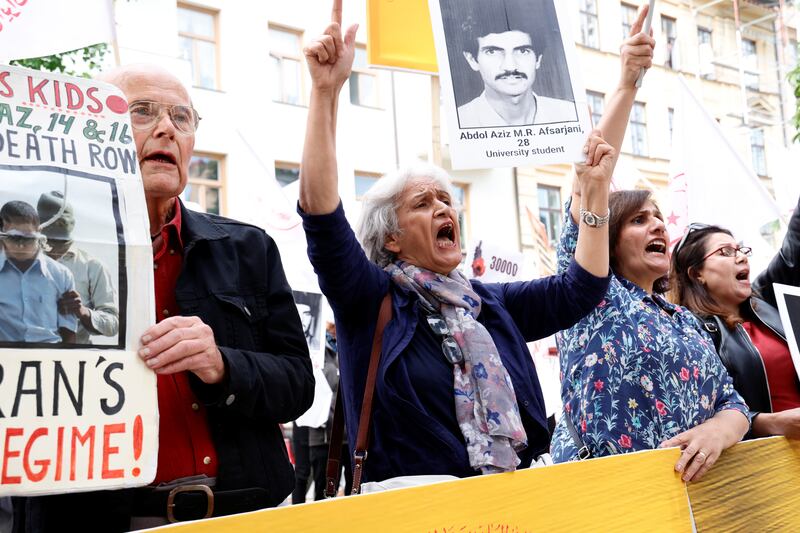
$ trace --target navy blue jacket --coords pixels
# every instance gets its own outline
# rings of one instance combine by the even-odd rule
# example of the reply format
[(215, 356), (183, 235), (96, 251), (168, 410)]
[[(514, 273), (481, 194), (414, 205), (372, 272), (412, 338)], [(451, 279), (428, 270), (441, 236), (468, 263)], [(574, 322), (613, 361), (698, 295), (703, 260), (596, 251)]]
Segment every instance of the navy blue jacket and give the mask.
[[(226, 366), (226, 380), (221, 384), (207, 385), (189, 373), (192, 389), (208, 407), (208, 419), (219, 462), (216, 490), (262, 488), (267, 491), (260, 507), (274, 506), (283, 501), (294, 487), (294, 475), (278, 423), (294, 420), (311, 406), (314, 392), (314, 380), (304, 334), (275, 242), (260, 228), (221, 217), (188, 211), (181, 204), (182, 238), (184, 245), (183, 268), (176, 285), (176, 299), (183, 315), (196, 315), (212, 328)], [(127, 531), (133, 498), (133, 489), (15, 499), (15, 531)]]
[[(388, 290), (392, 294), (392, 318), (384, 330), (382, 353), (376, 382), (368, 460), (365, 469), (365, 478), (376, 481), (399, 475), (448, 474), (461, 477), (477, 474), (470, 466), (463, 437), (441, 414), (447, 409), (455, 420), (451, 367), (443, 366), (441, 348), (432, 342), (424, 343), (427, 325), (420, 323), (416, 296), (392, 283), (387, 273), (367, 259), (346, 219), (341, 204), (332, 214), (312, 216), (302, 213), (308, 244), (308, 254), (318, 276), (321, 288), (333, 309), (337, 328), (341, 383), (349, 441), (354, 446), (371, 348), (379, 306)], [(572, 325), (597, 305), (607, 290), (609, 278), (596, 278), (574, 263), (565, 274), (526, 282), (488, 284), (472, 281), (473, 288), (483, 301), (478, 319), (489, 331), (511, 378), (528, 438), (528, 447), (521, 455), (521, 467), (529, 466), (532, 458), (548, 449), (549, 441), (544, 403), (535, 368), (526, 344)], [(421, 392), (414, 383), (429, 378), (424, 372), (445, 372), (439, 383), (447, 383), (440, 392)], [(419, 351), (430, 351), (430, 359), (416, 357)], [(420, 360), (431, 364), (420, 373)], [(412, 338), (425, 346), (410, 345)]]

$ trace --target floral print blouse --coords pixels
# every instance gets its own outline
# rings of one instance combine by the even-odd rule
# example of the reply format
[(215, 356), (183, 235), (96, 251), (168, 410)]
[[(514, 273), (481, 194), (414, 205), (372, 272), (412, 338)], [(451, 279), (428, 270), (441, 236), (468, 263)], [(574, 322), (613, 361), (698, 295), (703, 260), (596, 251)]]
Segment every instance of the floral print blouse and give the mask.
[[(572, 327), (557, 334), (561, 371), (561, 394), (565, 414), (570, 417), (581, 438), (594, 457), (656, 448), (662, 442), (705, 421), (721, 410), (735, 409), (747, 416), (748, 410), (743, 399), (733, 388), (732, 381), (717, 355), (712, 341), (694, 315), (685, 308), (671, 304), (657, 294), (649, 295), (637, 285), (617, 275), (613, 275), (606, 296), (594, 310)], [(556, 463), (577, 458), (577, 450), (562, 416), (551, 441), (551, 453)], [(572, 221), (568, 207), (558, 251), (558, 271), (565, 269), (575, 252), (579, 227)]]

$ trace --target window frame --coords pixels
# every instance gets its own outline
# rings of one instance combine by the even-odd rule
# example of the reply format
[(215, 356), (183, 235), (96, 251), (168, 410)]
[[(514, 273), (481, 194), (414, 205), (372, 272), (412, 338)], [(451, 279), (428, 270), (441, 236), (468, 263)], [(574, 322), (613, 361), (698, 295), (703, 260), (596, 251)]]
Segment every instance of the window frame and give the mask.
[[(275, 160), (273, 167), (273, 176), (276, 181), (279, 185), (282, 188), (291, 184), (295, 182), (299, 177), (300, 164), (298, 163), (280, 160)], [(298, 172), (298, 178), (289, 183), (285, 184), (281, 183), (277, 178), (277, 169), (280, 169), (296, 171)]]
[[(629, 121), (630, 143), (631, 153), (635, 156), (644, 157), (648, 157), (649, 151), (649, 146), (647, 132), (647, 107), (645, 102), (635, 101), (631, 109), (631, 113)], [(640, 127), (644, 146), (643, 152), (637, 152), (637, 144), (635, 141), (634, 137), (639, 131)], [(642, 121), (634, 120), (637, 107), (642, 110), (642, 116), (644, 117)]]
[[(598, 91), (586, 90), (587, 102), (590, 109), (590, 115), (592, 118), (593, 127), (598, 127), (600, 118), (601, 118), (605, 110), (605, 94)], [(600, 109), (598, 113), (594, 108), (593, 102), (598, 100), (600, 104)]]
[[(196, 88), (221, 91), (220, 49), (219, 12), (220, 11), (184, 2), (177, 2), (176, 16), (180, 17), (179, 13), (181, 9), (197, 12), (212, 16), (214, 37), (210, 38), (202, 35), (182, 32), (178, 29), (178, 37), (189, 38), (192, 42), (192, 58), (190, 62), (192, 73), (192, 86)], [(213, 43), (215, 52), (214, 61), (214, 87), (207, 87), (199, 84), (199, 71), (197, 57), (197, 47), (195, 43), (197, 40)]]
[[(198, 179), (187, 176), (187, 186), (198, 187), (202, 192), (207, 188), (216, 188), (219, 192), (219, 215), (226, 216), (227, 212), (227, 198), (226, 155), (218, 153), (197, 151), (192, 154), (192, 159), (196, 157), (216, 160), (217, 162), (219, 180)], [(205, 203), (205, 194), (198, 195), (203, 201), (199, 203), (204, 212), (208, 212)], [(186, 190), (185, 187), (181, 194)]]
[[(581, 44), (587, 47), (598, 50), (600, 49), (600, 28), (599, 21), (598, 4), (597, 0), (581, 0), (579, 7), (580, 20), (581, 38)], [(587, 42), (587, 30), (588, 24), (586, 23), (590, 20), (594, 22), (594, 29), (595, 43), (591, 43)], [(585, 10), (586, 5), (589, 1), (593, 7), (593, 10)]]
[[(540, 222), (545, 226), (550, 246), (555, 247), (558, 242), (562, 228), (562, 222), (564, 215), (562, 203), (561, 187), (541, 183), (537, 183), (537, 203), (539, 212), (538, 214)], [(539, 200), (539, 191), (556, 192), (558, 196), (558, 201), (555, 206), (548, 205), (544, 206)], [(556, 228), (551, 227), (551, 220), (555, 220), (558, 227)], [(542, 220), (543, 214), (546, 215), (544, 220)], [(548, 215), (554, 215), (553, 219)]]
[[(621, 2), (620, 4), (622, 24), (621, 24), (623, 35), (622, 37), (623, 41), (629, 38), (631, 29), (636, 20), (636, 16), (638, 13), (638, 9), (635, 5), (629, 4), (625, 2)], [(632, 17), (628, 16), (632, 13)]]
[[(678, 19), (662, 14), (660, 17), (661, 31), (665, 47), (664, 67), (671, 70), (678, 70), (674, 55), (675, 49), (673, 45), (677, 42), (678, 36)], [(666, 23), (669, 22), (672, 30), (672, 32), (668, 32)], [(672, 36), (668, 35), (671, 33), (675, 34)]]
[[(349, 85), (348, 88), (351, 105), (373, 109), (383, 109), (380, 88), (379, 78), (378, 73), (368, 67), (361, 67), (355, 66), (355, 60), (348, 80)], [(370, 76), (373, 80), (375, 91), (375, 105), (353, 102), (352, 95), (352, 85), (354, 77), (358, 77), (359, 76)], [(367, 50), (366, 44), (356, 43), (354, 48), (364, 50), (365, 54)]]
[[(741, 39), (741, 47), (742, 61), (746, 63), (748, 57), (753, 57), (755, 71), (746, 71), (747, 65), (743, 64), (744, 80), (743, 79), (746, 89), (758, 91), (760, 86), (760, 74), (758, 70), (758, 45), (757, 40), (743, 37)], [(749, 45), (752, 45), (752, 53), (750, 53)], [(746, 45), (748, 45), (747, 54), (745, 49)]]
[(373, 179), (376, 181), (382, 177), (381, 173), (377, 172), (354, 170), (353, 174), (354, 192), (355, 197), (356, 201), (362, 201), (365, 194), (359, 195), (356, 185), (356, 181), (359, 176), (368, 178)]
[[(750, 128), (750, 141), (751, 157), (753, 168), (757, 175), (761, 177), (766, 177), (768, 174), (766, 152), (766, 144), (764, 132), (764, 128), (760, 127)], [(756, 143), (756, 139), (761, 142)]]
[[(271, 101), (276, 103), (303, 107), (307, 107), (306, 84), (305, 68), (303, 51), (304, 34), (304, 30), (285, 25), (274, 23), (268, 23), (268, 33), (274, 31), (294, 34), (297, 38), (298, 44), (297, 55), (290, 55), (276, 50), (270, 47), (269, 52), (270, 62), (272, 58), (278, 59), (281, 63), (281, 75), (274, 83), (280, 83), (281, 93), (281, 100), (276, 100), (271, 95)], [(298, 62), (299, 66), (299, 91), (297, 102), (293, 102), (287, 101), (285, 91), (285, 84), (283, 83), (282, 66), (285, 59)]]

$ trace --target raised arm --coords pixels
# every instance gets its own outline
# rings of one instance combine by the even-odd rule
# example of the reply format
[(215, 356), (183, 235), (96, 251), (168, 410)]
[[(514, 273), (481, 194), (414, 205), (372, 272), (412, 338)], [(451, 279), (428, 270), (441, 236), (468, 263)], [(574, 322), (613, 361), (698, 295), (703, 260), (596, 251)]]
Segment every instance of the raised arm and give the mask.
[(312, 82), (305, 141), (300, 174), (300, 186), (299, 201), (301, 209), (309, 214), (327, 214), (333, 212), (339, 203), (336, 151), (336, 123), (339, 94), (344, 83), (350, 75), (354, 56), (354, 45), (357, 25), (349, 26), (343, 38), (341, 29), (342, 11), (342, 0), (334, 0), (330, 24), (321, 36), (313, 40), (304, 50)]
[[(637, 90), (635, 85), (641, 68), (649, 68), (652, 64), (653, 52), (655, 41), (652, 36), (642, 33), (642, 29), (648, 10), (648, 5), (640, 7), (637, 19), (631, 29), (631, 35), (623, 44), (620, 51), (621, 63), (621, 72), (618, 86), (607, 102), (604, 113), (597, 127), (603, 139), (615, 149), (613, 164), (615, 165), (621, 149), (629, 117), (635, 98)], [(570, 211), (574, 221), (578, 222), (581, 203), (581, 192), (576, 180), (573, 185), (572, 202)]]
[[(617, 152), (599, 136), (599, 132), (594, 131), (587, 142), (587, 163), (576, 165), (576, 173), (581, 191), (581, 208), (602, 217), (608, 213), (609, 187)], [(581, 220), (575, 254), (575, 261), (587, 271), (597, 277), (607, 277), (609, 272), (609, 235), (607, 222), (598, 226), (589, 225), (586, 221)]]

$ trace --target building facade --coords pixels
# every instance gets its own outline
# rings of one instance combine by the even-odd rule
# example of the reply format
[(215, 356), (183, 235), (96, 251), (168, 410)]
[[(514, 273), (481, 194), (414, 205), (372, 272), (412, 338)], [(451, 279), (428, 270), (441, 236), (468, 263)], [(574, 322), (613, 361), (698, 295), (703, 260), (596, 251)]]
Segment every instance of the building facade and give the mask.
[[(220, 0), (141, 0), (115, 3), (120, 63), (161, 63), (183, 79), (202, 118), (185, 198), (199, 208), (256, 224), (277, 232), (294, 206), (306, 121), (310, 81), (301, 49), (329, 23), (329, 5), (318, 0), (286, 2), (224, 2)], [(734, 140), (766, 184), (780, 165), (775, 161), (793, 135), (789, 122), (795, 101), (785, 81), (787, 66), (795, 63), (796, 36), (791, 6), (781, 11), (778, 0), (761, 2), (739, 1), (739, 40), (733, 0), (659, 0), (652, 27), (658, 42), (654, 67), (648, 74), (632, 114), (620, 164), (633, 185), (663, 191), (667, 184), (676, 78), (681, 73)], [(353, 75), (343, 89), (339, 108), (338, 139), (340, 195), (351, 221), (359, 212), (359, 199), (380, 175), (419, 159), (449, 166), (437, 80), (426, 75), (368, 68), (366, 56), (366, 0), (345, 3), (345, 23), (360, 22)], [(559, 234), (564, 202), (571, 188), (571, 168), (567, 165), (452, 172), (463, 208), (463, 248), (480, 239), (492, 239), (497, 246), (524, 252), (534, 272), (545, 273), (553, 270), (552, 244)], [(602, 115), (604, 103), (616, 85), (619, 68), (619, 47), (643, 0), (582, 0), (569, 3), (572, 27), (593, 118)]]

